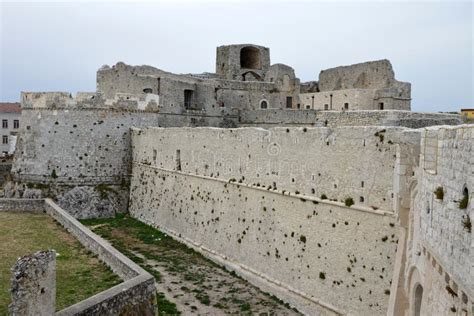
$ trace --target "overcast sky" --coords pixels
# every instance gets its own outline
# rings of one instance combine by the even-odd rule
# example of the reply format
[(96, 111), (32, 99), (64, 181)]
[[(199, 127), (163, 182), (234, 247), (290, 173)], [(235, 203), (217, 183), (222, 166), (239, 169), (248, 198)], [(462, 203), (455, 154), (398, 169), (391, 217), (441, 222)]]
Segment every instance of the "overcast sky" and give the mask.
[(473, 1), (417, 2), (296, 2), (254, 1), (192, 2), (175, 1), (158, 3), (94, 2), (63, 2), (47, 3), (5, 2), (1, 3), (1, 80), (0, 101), (19, 101), (20, 91), (95, 91), (95, 71), (104, 64), (112, 65), (119, 61), (131, 64), (147, 64), (176, 73), (215, 72), (215, 50), (218, 45), (241, 43), (252, 43), (270, 47), (271, 63), (283, 63), (293, 67), (301, 81), (316, 80), (321, 69), (367, 61), (386, 58), (392, 62), (397, 80), (412, 82), (412, 109), (416, 111), (456, 111), (462, 107), (473, 107)]

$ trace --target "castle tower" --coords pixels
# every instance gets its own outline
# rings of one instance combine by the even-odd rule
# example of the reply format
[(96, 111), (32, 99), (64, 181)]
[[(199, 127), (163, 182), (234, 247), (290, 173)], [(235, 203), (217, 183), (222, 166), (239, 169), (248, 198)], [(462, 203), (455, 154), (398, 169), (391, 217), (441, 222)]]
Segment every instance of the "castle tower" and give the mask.
[(237, 45), (229, 45), (217, 47), (216, 67), (216, 73), (222, 75), (229, 80), (252, 81), (263, 81), (265, 77), (266, 72), (270, 66), (270, 57), (269, 48), (251, 44), (239, 44)]

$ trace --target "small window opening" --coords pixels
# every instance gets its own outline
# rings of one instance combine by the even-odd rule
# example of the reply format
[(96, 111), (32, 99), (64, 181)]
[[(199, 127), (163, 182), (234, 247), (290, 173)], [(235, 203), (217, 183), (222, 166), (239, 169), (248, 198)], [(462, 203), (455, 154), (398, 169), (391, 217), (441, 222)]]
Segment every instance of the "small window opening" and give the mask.
[(379, 105), (379, 110), (384, 110), (384, 104), (385, 103), (381, 102), (377, 105)]
[(349, 103), (344, 103), (344, 109), (347, 110), (349, 109)]
[(324, 105), (324, 110), (328, 110), (329, 109), (329, 105), (327, 104)]
[(193, 92), (195, 91), (191, 90), (184, 90), (184, 105), (185, 109), (188, 109), (192, 107)]
[(306, 109), (310, 109), (312, 107), (310, 105), (306, 105)]
[(180, 150), (176, 150), (176, 169), (177, 171), (181, 171), (182, 170), (181, 167)]
[(364, 197), (362, 196), (360, 196), (359, 200), (362, 204), (364, 201)]
[(423, 288), (419, 283), (416, 287), (415, 291), (414, 304), (414, 316), (420, 316), (421, 314), (421, 308), (423, 299)]
[(249, 46), (247, 47), (243, 47), (240, 52), (240, 60), (241, 68), (252, 69), (261, 69), (260, 50), (254, 47)]
[(364, 181), (361, 181), (361, 186), (363, 189), (364, 185)]
[(293, 100), (291, 96), (287, 96), (286, 99), (286, 108), (292, 108), (292, 102)]
[(18, 129), (19, 127), (19, 120), (14, 120), (14, 129)]
[(298, 102), (297, 107), (298, 110), (299, 108), (300, 110), (301, 106)]
[(150, 88), (147, 88), (143, 89), (143, 91), (145, 94), (149, 94), (153, 92), (154, 91)]
[(4, 144), (8, 144), (8, 136), (4, 135), (2, 138), (2, 143)]
[(268, 102), (266, 100), (262, 100), (260, 103), (260, 108), (263, 109), (267, 109), (268, 107)]

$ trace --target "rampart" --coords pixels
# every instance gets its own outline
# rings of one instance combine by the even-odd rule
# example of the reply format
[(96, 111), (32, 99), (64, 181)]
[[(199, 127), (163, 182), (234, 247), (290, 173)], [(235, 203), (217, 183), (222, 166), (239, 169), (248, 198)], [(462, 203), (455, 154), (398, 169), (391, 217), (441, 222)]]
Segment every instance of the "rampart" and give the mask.
[(457, 125), (463, 123), (459, 115), (439, 113), (428, 113), (394, 110), (388, 110), (380, 111), (376, 110), (342, 111), (296, 110), (267, 109), (269, 110), (250, 110), (241, 112), (239, 126), (256, 126), (268, 128), (279, 126), (305, 126), (328, 127), (355, 126), (400, 126), (412, 128), (418, 128), (435, 125)]
[[(405, 158), (417, 152), (419, 132), (400, 128), (361, 127), (357, 128), (276, 128), (268, 130), (251, 128), (241, 129), (169, 129), (151, 128), (132, 131), (133, 165), (130, 208), (131, 215), (163, 230), (237, 272), (255, 284), (274, 293), (307, 314), (335, 314), (351, 312), (358, 314), (384, 314), (387, 309), (397, 245), (397, 201), (406, 188), (405, 184), (418, 160)], [(295, 148), (305, 148), (304, 153)]]
[(412, 193), (411, 215), (408, 227), (407, 262), (405, 286), (412, 311), (419, 310), (422, 314), (443, 315), (459, 312), (463, 315), (474, 315), (474, 248), (471, 222), (474, 216), (473, 192), (474, 184), (473, 154), (474, 146), (474, 125), (461, 125), (456, 127), (442, 126), (430, 127), (422, 130), (420, 167), (416, 172), (416, 186)]
[(11, 172), (16, 180), (27, 182), (42, 182), (65, 183), (69, 185), (77, 185), (82, 184), (93, 185), (101, 183), (120, 184), (123, 178), (128, 178), (131, 172), (130, 157), (130, 127), (161, 126), (218, 126), (224, 122), (225, 117), (193, 113), (178, 115), (143, 111), (83, 108), (32, 108), (24, 109), (21, 118), (21, 126), (14, 165)]

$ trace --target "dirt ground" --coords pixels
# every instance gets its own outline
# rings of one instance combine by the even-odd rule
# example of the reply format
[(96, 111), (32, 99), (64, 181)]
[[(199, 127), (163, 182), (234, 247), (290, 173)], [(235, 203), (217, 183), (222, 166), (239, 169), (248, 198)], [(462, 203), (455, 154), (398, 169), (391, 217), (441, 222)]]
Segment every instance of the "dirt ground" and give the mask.
[(169, 237), (159, 231), (128, 217), (109, 220), (95, 220), (83, 221), (94, 231), (109, 240), (116, 247), (155, 276), (157, 289), (160, 314), (165, 315), (175, 314), (192, 315), (254, 314), (259, 315), (298, 315), (299, 313), (281, 302), (275, 297), (261, 291), (254, 286)]

